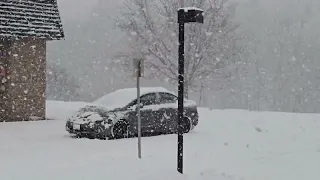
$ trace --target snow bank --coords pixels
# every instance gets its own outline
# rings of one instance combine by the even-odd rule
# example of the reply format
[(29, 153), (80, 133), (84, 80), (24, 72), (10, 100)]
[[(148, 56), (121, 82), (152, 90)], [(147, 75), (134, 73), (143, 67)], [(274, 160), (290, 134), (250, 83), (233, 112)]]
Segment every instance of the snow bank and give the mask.
[[(70, 138), (64, 128), (64, 121), (47, 121), (4, 123), (0, 123), (0, 157), (1, 161), (0, 166), (1, 179), (10, 180), (55, 180), (59, 179), (74, 180), (103, 180), (107, 179), (124, 180), (167, 180), (284, 180), (319, 179), (320, 151), (320, 115), (314, 114), (293, 114), (285, 113), (253, 112), (238, 110), (211, 110), (199, 107), (199, 125), (190, 133), (184, 135), (184, 176), (176, 173), (176, 161), (177, 139), (176, 135), (166, 135), (154, 137), (142, 138), (142, 160), (137, 159), (137, 138), (107, 141)], [(69, 113), (67, 109), (73, 111), (74, 107), (84, 103), (67, 103), (55, 102), (49, 106), (61, 109), (57, 113), (47, 112), (53, 115), (62, 116)]]

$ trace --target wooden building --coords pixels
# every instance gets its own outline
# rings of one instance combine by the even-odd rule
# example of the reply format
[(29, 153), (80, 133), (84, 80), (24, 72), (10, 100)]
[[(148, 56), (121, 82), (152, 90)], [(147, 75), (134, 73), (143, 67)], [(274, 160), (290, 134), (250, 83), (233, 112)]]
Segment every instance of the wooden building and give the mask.
[(46, 69), (46, 42), (52, 40), (59, 40), (64, 38), (61, 20), (58, 9), (57, 0), (0, 0), (0, 121), (21, 121), (37, 119), (45, 119), (45, 109)]

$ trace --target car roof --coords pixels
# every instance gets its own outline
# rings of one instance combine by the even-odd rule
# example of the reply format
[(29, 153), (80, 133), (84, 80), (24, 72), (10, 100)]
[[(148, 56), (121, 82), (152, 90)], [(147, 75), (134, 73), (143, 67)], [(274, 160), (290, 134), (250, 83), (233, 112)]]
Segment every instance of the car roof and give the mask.
[[(169, 91), (165, 88), (161, 87), (140, 87), (140, 94), (142, 95), (155, 92), (157, 93), (162, 92), (169, 93), (173, 93)], [(113, 92), (116, 92), (130, 93), (134, 93), (136, 96), (137, 90), (137, 88), (123, 88), (125, 89), (120, 89)]]
[[(122, 89), (119, 89), (109, 93), (101, 97), (92, 103), (102, 105), (110, 108), (111, 109), (124, 107), (137, 98), (137, 88), (126, 88)], [(167, 93), (174, 94), (165, 88), (161, 87), (141, 87), (140, 90), (140, 96), (151, 93)]]

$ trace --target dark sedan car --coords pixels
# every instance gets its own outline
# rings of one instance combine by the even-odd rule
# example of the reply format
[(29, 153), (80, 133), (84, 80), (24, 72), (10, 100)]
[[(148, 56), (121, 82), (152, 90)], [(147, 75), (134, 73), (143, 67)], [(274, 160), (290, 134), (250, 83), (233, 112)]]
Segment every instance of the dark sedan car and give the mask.
[[(120, 89), (106, 95), (89, 105), (79, 110), (76, 115), (73, 116), (68, 119), (66, 125), (66, 130), (71, 134), (82, 137), (105, 139), (123, 138), (137, 135), (137, 118), (136, 114), (137, 100), (136, 88), (129, 88), (127, 89)], [(177, 129), (177, 96), (173, 93), (162, 87), (155, 88), (151, 88), (141, 88), (140, 96), (141, 106), (140, 104), (141, 118), (141, 130), (143, 134), (161, 134), (176, 133)], [(187, 133), (195, 127), (198, 123), (198, 114), (196, 102), (184, 99), (184, 117), (182, 125), (184, 133)]]

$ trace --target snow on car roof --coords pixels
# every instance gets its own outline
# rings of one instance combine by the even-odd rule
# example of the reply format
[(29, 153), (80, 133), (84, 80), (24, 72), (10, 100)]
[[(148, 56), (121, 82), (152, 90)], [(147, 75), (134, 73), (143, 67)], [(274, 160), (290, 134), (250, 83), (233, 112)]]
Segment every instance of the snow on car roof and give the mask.
[[(97, 104), (105, 106), (108, 108), (112, 109), (116, 108), (120, 108), (124, 107), (137, 98), (137, 89), (135, 88), (123, 88), (125, 89), (120, 89), (112, 92), (105, 95), (93, 102), (95, 104)], [(159, 87), (141, 87), (140, 90), (140, 94), (141, 96), (145, 94), (156, 92), (162, 92), (174, 94), (166, 89), (167, 88)]]
[[(140, 87), (140, 93), (141, 95), (150, 93), (155, 92), (166, 92), (170, 93), (171, 92), (166, 89), (167, 88), (160, 87)], [(131, 93), (129, 94), (133, 93), (136, 97), (137, 89), (138, 88), (123, 88), (125, 89), (120, 89), (113, 92)]]
[(180, 10), (185, 10), (183, 11), (188, 12), (190, 10), (196, 10), (204, 12), (202, 11), (204, 10), (196, 7), (184, 7), (182, 8), (177, 9)]

